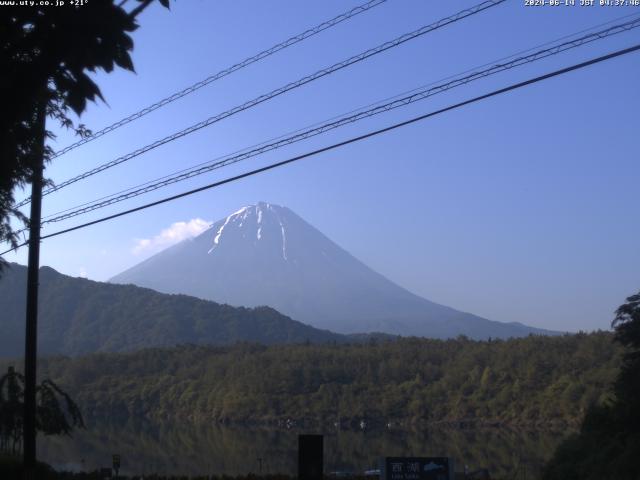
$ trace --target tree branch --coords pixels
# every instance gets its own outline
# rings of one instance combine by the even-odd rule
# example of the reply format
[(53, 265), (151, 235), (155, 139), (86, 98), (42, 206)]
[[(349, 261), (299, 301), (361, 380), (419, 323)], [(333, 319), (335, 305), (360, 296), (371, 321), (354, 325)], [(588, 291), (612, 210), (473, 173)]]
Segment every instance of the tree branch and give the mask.
[[(138, 14), (139, 14), (147, 8), (153, 1), (154, 0), (143, 0), (143, 1), (140, 5), (135, 8), (130, 12), (129, 11), (129, 16), (132, 18), (136, 18)], [(125, 0), (121, 3), (123, 4), (128, 0)]]

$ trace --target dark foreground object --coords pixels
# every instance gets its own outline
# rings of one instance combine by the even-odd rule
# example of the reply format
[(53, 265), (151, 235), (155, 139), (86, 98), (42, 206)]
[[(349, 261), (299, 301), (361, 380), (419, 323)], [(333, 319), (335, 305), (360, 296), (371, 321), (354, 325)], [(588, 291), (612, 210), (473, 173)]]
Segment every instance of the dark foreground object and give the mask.
[(616, 329), (614, 340), (625, 347), (621, 369), (614, 383), (609, 399), (601, 405), (591, 407), (585, 416), (579, 433), (570, 437), (558, 447), (554, 456), (547, 465), (543, 476), (544, 480), (638, 480), (640, 476), (640, 389), (640, 293), (627, 297), (627, 303), (618, 308), (612, 326)]
[(298, 480), (322, 480), (323, 476), (323, 435), (307, 435), (298, 435)]

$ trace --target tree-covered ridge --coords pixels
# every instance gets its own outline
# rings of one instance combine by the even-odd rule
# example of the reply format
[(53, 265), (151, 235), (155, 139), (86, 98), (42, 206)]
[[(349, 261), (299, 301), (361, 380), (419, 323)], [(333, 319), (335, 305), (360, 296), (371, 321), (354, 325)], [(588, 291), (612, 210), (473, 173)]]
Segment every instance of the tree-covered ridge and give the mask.
[[(117, 285), (92, 281), (63, 275), (48, 267), (41, 267), (40, 273), (39, 316), (39, 353), (72, 355), (101, 351), (128, 351), (145, 348), (191, 343), (220, 345), (244, 341), (266, 343), (345, 341), (343, 337), (334, 333), (313, 328), (291, 319), (268, 307), (250, 308), (233, 307), (182, 295), (169, 295), (130, 285)], [(26, 279), (26, 267), (11, 263), (0, 279), (0, 297), (2, 334), (0, 338), (0, 357), (22, 356), (24, 345), (24, 331)]]
[(188, 419), (196, 422), (267, 423), (308, 422), (357, 426), (362, 419), (369, 424), (454, 422), (497, 423), (517, 425), (553, 425), (578, 424), (589, 406), (602, 402), (620, 364), (621, 348), (611, 341), (612, 334), (602, 332), (556, 337), (532, 337), (502, 341), (490, 341), (409, 339), (355, 345), (291, 345), (265, 346), (244, 344), (228, 347), (185, 346), (168, 349), (152, 349), (126, 354), (95, 354), (77, 358), (49, 358), (41, 361), (40, 372), (58, 382), (76, 399), (87, 417), (97, 419), (125, 420), (131, 418), (168, 419)]
[(615, 341), (624, 347), (621, 366), (612, 388), (610, 397), (602, 404), (591, 406), (586, 414), (578, 433), (570, 437), (559, 446), (544, 473), (545, 480), (592, 480), (600, 479), (637, 480), (640, 476), (640, 464), (637, 460), (640, 456), (640, 292), (627, 298), (627, 302), (617, 309), (615, 318), (612, 324), (615, 329)]

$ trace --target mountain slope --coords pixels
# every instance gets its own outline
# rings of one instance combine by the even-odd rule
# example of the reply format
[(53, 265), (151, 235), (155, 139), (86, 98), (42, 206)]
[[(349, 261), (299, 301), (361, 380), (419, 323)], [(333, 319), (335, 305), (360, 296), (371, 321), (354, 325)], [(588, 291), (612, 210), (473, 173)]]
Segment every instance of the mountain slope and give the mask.
[[(169, 346), (187, 343), (221, 345), (244, 341), (272, 344), (277, 343), (324, 342), (343, 342), (346, 338), (329, 332), (321, 331), (290, 319), (267, 307), (253, 309), (232, 307), (183, 295), (168, 295), (130, 285), (116, 285), (65, 276), (48, 267), (41, 267), (40, 273), (39, 316), (39, 354), (74, 354), (103, 351), (128, 351), (146, 347)], [(24, 346), (24, 328), (27, 268), (12, 263), (0, 276), (0, 303), (2, 307), (0, 345), (0, 356), (6, 357), (22, 355)]]
[(316, 327), (343, 333), (372, 332), (445, 338), (462, 334), (475, 338), (523, 336), (532, 333), (551, 333), (515, 323), (506, 324), (489, 320), (428, 301), (405, 290), (363, 264), (287, 208), (261, 202), (256, 205), (245, 207), (212, 225), (210, 229), (197, 237), (180, 243), (157, 254), (111, 279), (115, 283), (130, 283), (169, 293), (182, 293), (233, 305), (253, 306), (268, 305), (293, 318)]

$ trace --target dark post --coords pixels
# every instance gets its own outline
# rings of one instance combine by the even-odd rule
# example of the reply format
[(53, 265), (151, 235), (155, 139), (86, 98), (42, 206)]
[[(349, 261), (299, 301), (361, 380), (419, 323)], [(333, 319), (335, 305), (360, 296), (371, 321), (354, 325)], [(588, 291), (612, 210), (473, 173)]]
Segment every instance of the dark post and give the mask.
[(39, 263), (42, 191), (43, 178), (46, 111), (45, 103), (38, 108), (38, 121), (41, 132), (41, 151), (37, 153), (39, 157), (35, 163), (33, 170), (32, 184), (28, 265), (26, 318), (25, 351), (25, 375), (23, 435), (24, 441), (23, 459), (25, 478), (29, 480), (35, 480), (36, 452), (36, 377), (37, 343), (38, 296), (39, 276)]
[(298, 440), (298, 480), (323, 480), (323, 435), (299, 435)]
[(112, 465), (113, 469), (115, 472), (115, 478), (118, 479), (119, 471), (121, 463), (120, 464), (121, 459), (120, 454), (114, 454), (112, 457)]

